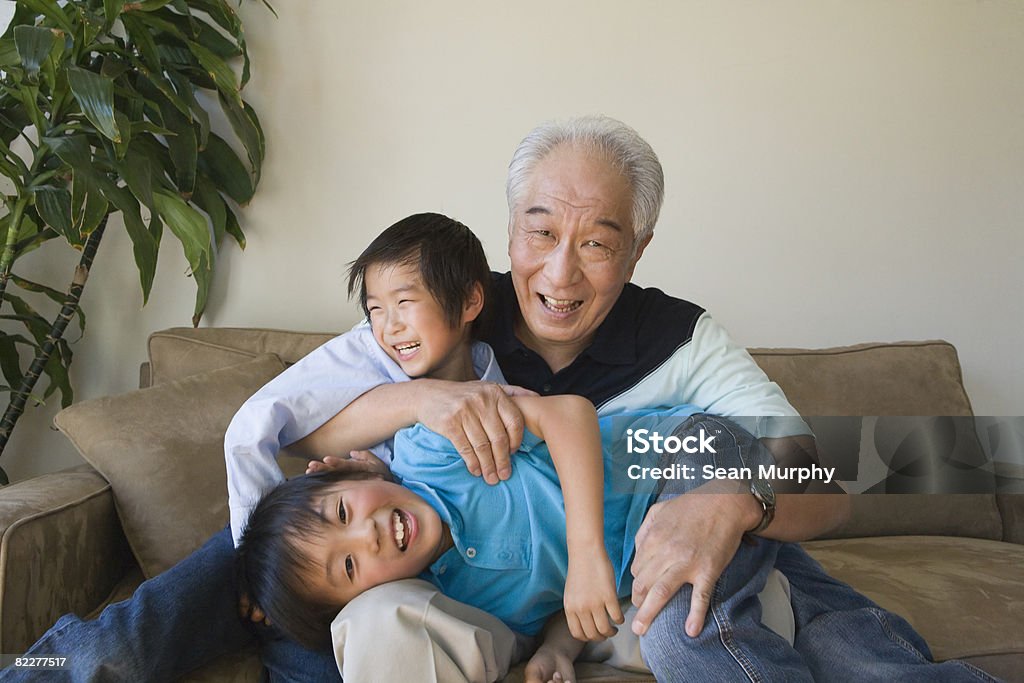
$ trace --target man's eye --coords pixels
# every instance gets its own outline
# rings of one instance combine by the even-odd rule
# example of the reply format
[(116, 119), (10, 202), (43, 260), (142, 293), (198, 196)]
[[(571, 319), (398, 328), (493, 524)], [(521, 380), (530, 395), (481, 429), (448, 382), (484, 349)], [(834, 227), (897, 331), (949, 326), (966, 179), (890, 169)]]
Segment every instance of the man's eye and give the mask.
[(347, 523), (347, 515), (345, 510), (344, 503), (343, 499), (339, 499), (338, 516), (341, 523), (343, 524)]
[(553, 234), (548, 230), (539, 229), (541, 230), (535, 230), (531, 231), (532, 234), (541, 237), (549, 237)]
[(586, 242), (586, 246), (593, 247), (602, 247), (605, 246), (601, 243), (595, 240), (589, 240)]
[(352, 577), (353, 579), (354, 563), (351, 556), (347, 556), (345, 560), (345, 568), (346, 574), (351, 581)]

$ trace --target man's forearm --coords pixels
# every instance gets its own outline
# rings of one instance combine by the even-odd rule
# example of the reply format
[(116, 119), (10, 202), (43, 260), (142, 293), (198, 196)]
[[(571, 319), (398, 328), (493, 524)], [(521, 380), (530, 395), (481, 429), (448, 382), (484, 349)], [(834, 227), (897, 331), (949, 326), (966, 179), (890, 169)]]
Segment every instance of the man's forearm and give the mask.
[[(776, 513), (771, 524), (757, 535), (770, 539), (788, 542), (798, 542), (813, 539), (837, 527), (848, 519), (850, 512), (850, 495), (839, 494), (778, 494), (776, 498)], [(693, 492), (700, 499), (706, 496), (710, 505), (737, 522), (732, 526), (740, 532), (755, 528), (760, 522), (764, 510), (749, 491), (749, 482), (716, 480), (704, 484)]]

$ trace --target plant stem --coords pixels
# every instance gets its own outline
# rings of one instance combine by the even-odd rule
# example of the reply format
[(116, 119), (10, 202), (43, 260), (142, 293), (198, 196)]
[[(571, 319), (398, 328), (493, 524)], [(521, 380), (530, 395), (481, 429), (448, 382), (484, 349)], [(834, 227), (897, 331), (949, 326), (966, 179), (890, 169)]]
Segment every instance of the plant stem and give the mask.
[(0, 307), (2, 307), (3, 297), (9, 277), (14, 258), (14, 253), (23, 213), (28, 201), (28, 196), (18, 199), (12, 212), (7, 234), (6, 242), (0, 260)]
[(62, 308), (37, 354), (17, 391), (12, 393), (10, 402), (0, 422), (0, 456), (5, 448), (15, 425), (24, 410), (27, 400), (64, 333), (69, 322), (76, 314), (95, 254), (106, 227), (109, 213), (88, 237)]

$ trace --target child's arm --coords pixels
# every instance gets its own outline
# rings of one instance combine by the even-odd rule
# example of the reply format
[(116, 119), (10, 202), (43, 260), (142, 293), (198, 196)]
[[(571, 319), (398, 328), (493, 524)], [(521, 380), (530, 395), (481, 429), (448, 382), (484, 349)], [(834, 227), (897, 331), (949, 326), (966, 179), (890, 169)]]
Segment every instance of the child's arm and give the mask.
[(572, 636), (567, 623), (565, 611), (561, 611), (550, 618), (544, 628), (541, 645), (527, 663), (525, 670), (525, 683), (546, 683), (559, 680), (559, 675), (562, 681), (575, 681), (573, 663), (583, 648), (583, 643)]
[(518, 396), (513, 398), (522, 412), (527, 429), (546, 441), (562, 487), (566, 514), (567, 544), (569, 562), (564, 598), (569, 629), (574, 637), (580, 640), (600, 640), (616, 633), (608, 618), (618, 624), (623, 620), (616, 591), (614, 573), (604, 545), (603, 480), (603, 457), (596, 411), (590, 402), (578, 395), (545, 396)]

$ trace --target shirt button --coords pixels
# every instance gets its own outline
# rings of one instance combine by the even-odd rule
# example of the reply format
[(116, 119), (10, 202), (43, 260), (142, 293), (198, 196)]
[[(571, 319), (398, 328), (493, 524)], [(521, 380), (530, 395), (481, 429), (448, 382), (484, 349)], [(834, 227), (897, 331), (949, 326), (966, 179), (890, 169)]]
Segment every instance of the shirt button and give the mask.
[(438, 573), (439, 575), (443, 575), (445, 572), (446, 574), (447, 566), (443, 566), (439, 569)]
[(472, 558), (476, 556), (477, 552), (475, 548), (471, 547), (467, 549), (466, 553), (467, 557)]
[(551, 383), (547, 383), (542, 386), (542, 391), (547, 392), (551, 390)]
[(512, 556), (512, 553), (508, 551), (501, 551), (498, 555), (499, 559), (505, 560), (509, 560)]

